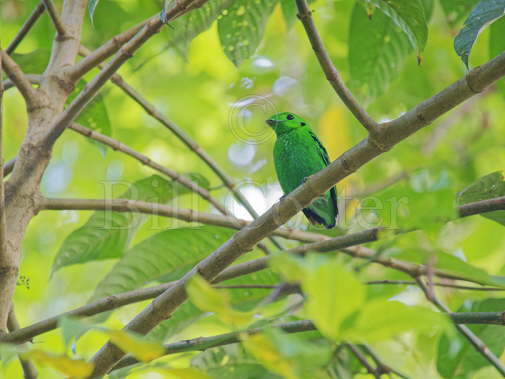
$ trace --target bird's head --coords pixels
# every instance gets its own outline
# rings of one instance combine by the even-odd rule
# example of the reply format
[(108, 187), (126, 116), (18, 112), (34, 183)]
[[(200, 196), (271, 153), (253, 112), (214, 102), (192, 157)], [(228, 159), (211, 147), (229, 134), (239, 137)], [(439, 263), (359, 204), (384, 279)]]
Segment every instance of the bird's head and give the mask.
[(289, 112), (282, 112), (273, 115), (265, 122), (272, 127), (277, 136), (284, 134), (299, 128), (307, 126), (307, 123), (299, 116), (293, 113)]

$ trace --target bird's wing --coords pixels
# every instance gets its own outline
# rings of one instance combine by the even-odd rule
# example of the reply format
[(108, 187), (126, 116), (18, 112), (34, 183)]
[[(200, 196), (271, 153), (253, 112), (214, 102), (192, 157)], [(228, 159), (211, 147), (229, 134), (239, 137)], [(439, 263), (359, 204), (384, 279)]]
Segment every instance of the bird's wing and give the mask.
[(329, 157), (327, 151), (324, 146), (314, 133), (313, 131), (309, 130), (309, 134), (311, 137), (317, 144), (319, 148), (319, 152), (322, 159), (325, 164), (325, 166), (328, 166), (330, 164)]
[[(310, 131), (309, 129), (309, 134), (311, 137), (317, 144), (319, 148), (320, 156), (327, 167), (330, 163), (329, 156), (324, 146), (311, 129)], [(337, 199), (335, 187), (330, 188), (330, 197), (336, 212), (338, 215)]]

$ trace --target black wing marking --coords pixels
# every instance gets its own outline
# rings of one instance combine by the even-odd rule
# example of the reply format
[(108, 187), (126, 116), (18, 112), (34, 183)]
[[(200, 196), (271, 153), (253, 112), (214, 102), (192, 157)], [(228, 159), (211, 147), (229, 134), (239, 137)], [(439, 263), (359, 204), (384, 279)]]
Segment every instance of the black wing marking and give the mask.
[(309, 129), (309, 133), (312, 138), (317, 144), (319, 147), (320, 156), (327, 167), (330, 163), (329, 158), (327, 151), (324, 146), (311, 129), (310, 131)]
[[(309, 133), (312, 138), (317, 144), (319, 148), (320, 156), (327, 167), (330, 163), (329, 156), (325, 147), (324, 146), (312, 130), (309, 130)], [(330, 197), (336, 212), (336, 216), (338, 213), (337, 199), (335, 187), (330, 188)]]

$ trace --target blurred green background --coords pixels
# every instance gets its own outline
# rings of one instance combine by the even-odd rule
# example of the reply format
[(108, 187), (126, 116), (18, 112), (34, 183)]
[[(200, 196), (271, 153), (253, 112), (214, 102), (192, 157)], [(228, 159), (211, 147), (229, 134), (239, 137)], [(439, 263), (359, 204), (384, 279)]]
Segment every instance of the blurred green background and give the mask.
[[(256, 53), (237, 68), (223, 53), (215, 24), (194, 39), (189, 46), (174, 46), (172, 38), (181, 29), (166, 27), (119, 70), (123, 78), (196, 141), (240, 184), (240, 189), (260, 214), (282, 196), (277, 183), (271, 155), (274, 137), (263, 121), (273, 113), (288, 110), (301, 115), (312, 125), (334, 159), (365, 137), (365, 132), (339, 100), (324, 77), (298, 20), (288, 27), (278, 3), (268, 21), (263, 39)], [(456, 110), (380, 157), (337, 185), (341, 198), (364, 191), (404, 172), (411, 174), (424, 170), (432, 175), (447, 174), (455, 191), (463, 189), (480, 177), (505, 167), (505, 112), (503, 92), (500, 86), (494, 87), (461, 110)], [(97, 284), (117, 261), (113, 259), (65, 267), (50, 277), (51, 265), (65, 237), (88, 220), (90, 212), (46, 211), (39, 214), (30, 224), (23, 246), (22, 280), (16, 290), (14, 301), (21, 325), (26, 325), (83, 304), (88, 300)], [(453, 38), (461, 26), (461, 20), (451, 25), (437, 2), (430, 24), (429, 38), (419, 66), (414, 52), (406, 56), (396, 75), (378, 96), (365, 88), (351, 87), (376, 120), (393, 119), (463, 76), (467, 72), (453, 48)], [(43, 194), (52, 197), (102, 198), (106, 187), (112, 185), (115, 197), (125, 190), (125, 186), (155, 172), (120, 153), (98, 147), (69, 129), (58, 141), (42, 184)], [(198, 172), (209, 180), (211, 188), (221, 185), (219, 180), (200, 159), (110, 82), (102, 91), (113, 137), (166, 166), (183, 173)], [(480, 216), (452, 222), (441, 230), (445, 250), (493, 274), (505, 275), (504, 227)], [(159, 11), (162, 1), (104, 0), (99, 3), (93, 23), (86, 17), (83, 33), (83, 44), (92, 50), (116, 34)], [(354, 0), (320, 0), (313, 4), (315, 21), (335, 64), (347, 82), (351, 82), (349, 63), (349, 28)], [(437, 377), (434, 359), (434, 343), (427, 334), (392, 341), (378, 346), (379, 352), (416, 377)], [(5, 160), (15, 156), (25, 134), (27, 119), (22, 99), (15, 89), (5, 94)], [(38, 1), (0, 0), (1, 44), (7, 46)], [(47, 15), (43, 15), (33, 30), (15, 52), (21, 54), (50, 49), (54, 33)], [(186, 225), (175, 220), (152, 218), (136, 234), (132, 245), (165, 228)], [(77, 342), (78, 356), (90, 357), (107, 338), (91, 331)], [(107, 322), (110, 327), (119, 328), (146, 306), (145, 302), (124, 307), (113, 313)], [(488, 30), (479, 36), (470, 60), (472, 67), (490, 59)], [(47, 351), (64, 352), (59, 330), (35, 338), (35, 345)], [(493, 296), (489, 294), (447, 291), (447, 301), (453, 310), (469, 300)], [(246, 211), (232, 199), (226, 189), (216, 188), (211, 193), (226, 204), (238, 217), (250, 219)], [(356, 201), (348, 200), (339, 222), (341, 228), (360, 229), (355, 220)], [(211, 212), (204, 200), (187, 195), (178, 200), (178, 205)], [(186, 331), (183, 337), (220, 332), (218, 325), (204, 323), (194, 330)], [(12, 363), (0, 370), (0, 377), (13, 378), (20, 376), (18, 364)], [(369, 278), (393, 278), (397, 274), (376, 267), (367, 271)], [(490, 378), (497, 375), (488, 367), (474, 374), (473, 378)], [(55, 378), (55, 370), (40, 367), (40, 378)], [(305, 220), (298, 216), (289, 223), (305, 229)], [(409, 295), (412, 302), (421, 302), (421, 295)], [(40, 64), (29, 73), (40, 73)], [(95, 75), (94, 71), (85, 77), (88, 81)], [(407, 244), (416, 237), (405, 237)]]

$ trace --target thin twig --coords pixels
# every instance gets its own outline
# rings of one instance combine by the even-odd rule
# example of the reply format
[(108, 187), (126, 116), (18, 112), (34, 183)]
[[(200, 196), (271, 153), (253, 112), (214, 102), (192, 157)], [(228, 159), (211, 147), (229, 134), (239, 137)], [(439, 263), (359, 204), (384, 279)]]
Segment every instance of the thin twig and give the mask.
[(241, 285), (220, 285), (214, 286), (214, 288), (221, 289), (273, 289), (277, 287), (278, 286), (273, 285), (269, 285), (251, 284), (243, 284)]
[(334, 66), (314, 23), (312, 17), (311, 12), (305, 0), (296, 0), (298, 11), (298, 17), (301, 21), (308, 37), (315, 54), (326, 77), (339, 97), (359, 122), (367, 129), (369, 133), (373, 133), (377, 131), (379, 127), (377, 122), (370, 117), (370, 116), (354, 97), (349, 89), (345, 85), (338, 71)]
[(379, 376), (383, 374), (389, 374), (393, 373), (399, 377), (403, 379), (409, 379), (409, 377), (388, 365), (384, 364), (378, 355), (369, 345), (361, 345), (362, 347), (365, 351), (372, 359), (375, 362)]
[(458, 212), (460, 217), (465, 217), (477, 214), (492, 212), (498, 210), (505, 210), (505, 196), (493, 198), (470, 203), (462, 205), (458, 207)]
[[(252, 335), (260, 333), (268, 327), (263, 328), (256, 328), (243, 331), (234, 332), (208, 337), (202, 337), (173, 343), (165, 345), (165, 355), (189, 351), (203, 351), (213, 347), (231, 344), (240, 342), (241, 340), (240, 336), (243, 334)], [(310, 320), (301, 320), (299, 321), (290, 322), (269, 326), (282, 330), (287, 333), (295, 333), (315, 330), (315, 327)], [(114, 366), (112, 370), (116, 370), (139, 362), (136, 359), (130, 356), (126, 356)]]
[(196, 193), (211, 204), (223, 214), (228, 214), (227, 210), (215, 199), (211, 195), (207, 190), (199, 186), (197, 183), (173, 170), (153, 161), (148, 157), (140, 153), (128, 146), (112, 138), (78, 124), (72, 123), (69, 128), (74, 131), (91, 139), (92, 139), (123, 153), (135, 159), (145, 165), (165, 175), (178, 182), (187, 188)]
[[(176, 208), (166, 205), (126, 199), (62, 199), (46, 198), (41, 201), (41, 210), (86, 210), (105, 211), (128, 212), (151, 214), (167, 217), (171, 217), (188, 222), (195, 222), (226, 227), (239, 230), (245, 227), (252, 222), (243, 220), (230, 216), (195, 211), (191, 209)], [(327, 236), (320, 234), (289, 228), (279, 228), (274, 233), (275, 235), (294, 240), (305, 242), (312, 242), (330, 239)]]
[(51, 0), (42, 0), (53, 24), (57, 32), (59, 38), (64, 38), (66, 33), (63, 25), (59, 19), (57, 12)]
[[(35, 84), (39, 84), (42, 76), (38, 74), (25, 74), (26, 77), (30, 83)], [(3, 83), (5, 91), (16, 86), (14, 82), (12, 80), (8, 79), (5, 79)]]
[[(4, 176), (4, 163), (3, 150), (3, 96), (4, 92), (3, 81), (3, 57), (0, 53), (0, 268), (4, 266), (8, 266), (9, 259), (8, 259), (6, 226), (4, 182), (3, 178)], [(5, 331), (7, 325), (2, 324), (7, 320), (0, 320), (0, 334)], [(5, 306), (9, 305), (5, 299), (0, 300), (0, 305)]]
[(431, 296), (429, 289), (420, 277), (414, 275), (414, 279), (418, 284), (424, 293), (426, 298), (432, 303), (442, 312), (446, 314), (454, 320), (455, 326), (478, 352), (479, 353), (496, 368), (501, 375), (505, 376), (505, 365), (501, 362), (499, 358), (494, 355), (483, 341), (470, 330), (467, 326), (458, 324), (458, 320), (455, 320), (450, 311), (436, 296)]
[[(25, 379), (36, 379), (38, 375), (37, 371), (34, 365), (30, 361), (20, 357), (19, 360), (22, 367), (23, 373)], [(10, 332), (12, 332), (20, 329), (20, 326), (14, 311), (12, 307), (9, 314), (8, 324), (8, 328)]]
[(92, 52), (88, 50), (88, 55), (66, 71), (68, 74), (74, 81), (80, 78), (88, 72), (99, 65), (118, 51), (119, 51), (124, 44), (135, 36), (145, 25), (150, 20), (146, 20), (122, 33), (117, 35), (101, 46), (96, 50)]
[[(441, 287), (453, 288), (458, 289), (466, 290), (485, 291), (505, 291), (505, 288), (489, 287), (482, 287), (468, 286), (448, 283), (438, 282), (434, 282), (433, 285)], [(366, 284), (371, 285), (385, 284), (398, 285), (414, 285), (418, 284), (414, 281), (402, 280), (377, 280), (373, 281), (367, 281)]]
[[(116, 309), (122, 306), (154, 298), (173, 287), (177, 282), (175, 281), (151, 287), (143, 288), (113, 295), (95, 301), (70, 311), (43, 320), (0, 338), (0, 342), (10, 342), (19, 343), (27, 341), (36, 336), (57, 328), (58, 320), (63, 317), (86, 317)], [(231, 266), (221, 272), (212, 282), (217, 283), (259, 271), (268, 268), (269, 257), (263, 257), (235, 265)], [(374, 260), (374, 262), (409, 274), (422, 273), (424, 266), (398, 260), (386, 259)], [(308, 251), (323, 252), (328, 251), (327, 244), (324, 244), (326, 248), (318, 250), (323, 244), (321, 242), (304, 246), (311, 246), (311, 249), (299, 247), (285, 251), (290, 254), (302, 254)], [(348, 249), (346, 253), (357, 258), (368, 259), (375, 259), (376, 253), (368, 249), (356, 248), (354, 250)], [(452, 277), (453, 279), (473, 281), (469, 279)], [(445, 274), (435, 272), (443, 278)]]
[(380, 373), (371, 365), (363, 354), (356, 345), (349, 343), (344, 343), (343, 345), (356, 357), (363, 367), (365, 367), (368, 373), (372, 375), (377, 379), (380, 379)]
[[(16, 158), (14, 158), (10, 160), (3, 165), (3, 177), (5, 177), (11, 173), (13, 171), (16, 160)], [(2, 177), (1, 175), (0, 177)]]
[(9, 45), (6, 50), (7, 54), (12, 54), (28, 33), (40, 17), (44, 11), (45, 7), (42, 0), (33, 11), (29, 17), (20, 29), (17, 34)]
[[(193, 140), (177, 125), (162, 114), (154, 105), (149, 102), (135, 89), (131, 86), (118, 74), (115, 74), (111, 77), (111, 81), (120, 88), (133, 100), (139, 105), (150, 115), (168, 129), (182, 142), (192, 151), (217, 175), (239, 203), (246, 209), (253, 218), (257, 218), (259, 216), (252, 206), (237, 188), (232, 178), (227, 175), (220, 167), (216, 161), (200, 146)], [(87, 48), (81, 45), (80, 50), (80, 54), (87, 58), (91, 53)], [(278, 249), (283, 248), (275, 239), (271, 239)], [(97, 66), (102, 69), (104, 67), (102, 63)]]
[(4, 51), (0, 49), (0, 55), (2, 55), (3, 68), (7, 74), (14, 83), (24, 98), (29, 112), (35, 108), (40, 105), (38, 99), (41, 97), (37, 96), (35, 89), (32, 86), (30, 81), (23, 72), (17, 63)]

